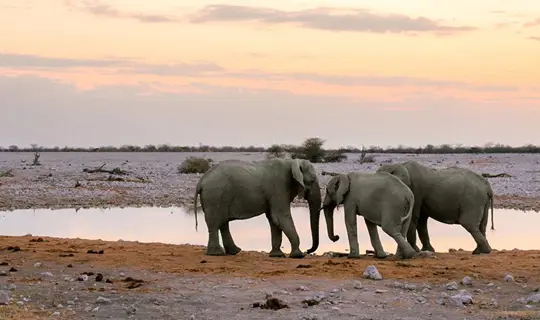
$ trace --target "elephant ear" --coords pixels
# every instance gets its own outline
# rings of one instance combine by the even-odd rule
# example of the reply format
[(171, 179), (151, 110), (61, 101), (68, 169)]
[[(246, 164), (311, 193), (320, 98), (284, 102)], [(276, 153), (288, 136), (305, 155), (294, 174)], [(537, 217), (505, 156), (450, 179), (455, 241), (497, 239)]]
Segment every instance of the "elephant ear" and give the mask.
[(336, 206), (339, 206), (343, 201), (346, 194), (349, 190), (350, 186), (350, 181), (347, 175), (340, 175), (338, 180), (337, 180), (334, 188), (338, 190), (335, 191), (335, 198)]
[(291, 166), (291, 170), (293, 178), (298, 182), (299, 186), (298, 195), (301, 197), (305, 196), (304, 195), (305, 186), (304, 181), (304, 176), (300, 168), (300, 161), (296, 159), (292, 162)]

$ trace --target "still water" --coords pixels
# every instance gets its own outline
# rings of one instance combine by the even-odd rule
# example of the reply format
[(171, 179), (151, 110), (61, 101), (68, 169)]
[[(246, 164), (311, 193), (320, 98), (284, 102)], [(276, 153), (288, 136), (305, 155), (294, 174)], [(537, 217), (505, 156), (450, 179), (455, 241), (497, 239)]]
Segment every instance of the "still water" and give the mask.
[[(189, 213), (183, 208), (160, 208), (146, 207), (139, 208), (81, 209), (63, 209), (57, 210), (43, 209), (17, 210), (9, 212), (0, 212), (0, 235), (17, 236), (28, 234), (36, 236), (47, 236), (67, 238), (101, 239), (115, 241), (120, 239), (128, 241), (207, 245), (207, 231), (202, 212), (198, 215), (198, 232), (195, 231), (195, 222), (193, 213)], [(540, 213), (501, 209), (495, 209), (495, 231), (491, 231), (489, 221), (487, 236), (493, 249), (540, 249), (537, 232), (540, 223)], [(271, 251), (270, 229), (266, 217), (262, 215), (251, 219), (230, 222), (231, 233), (237, 245), (244, 250)], [(472, 250), (477, 246), (471, 236), (460, 225), (446, 225), (430, 219), (428, 225), (432, 244), (437, 252), (445, 252), (450, 248)], [(316, 255), (329, 251), (348, 252), (348, 240), (345, 228), (342, 207), (335, 212), (334, 222), (336, 234), (340, 235), (340, 240), (334, 243), (327, 238), (324, 215), (321, 215), (320, 233), (320, 245)], [(301, 243), (301, 250), (307, 250), (311, 245), (309, 214), (307, 208), (292, 208), (292, 213)], [(372, 249), (367, 231), (362, 217), (358, 216), (358, 236), (361, 253)], [(387, 252), (395, 252), (396, 246), (395, 242), (379, 228), (379, 235)], [(287, 237), (283, 236), (283, 250), (287, 253), (291, 250)]]

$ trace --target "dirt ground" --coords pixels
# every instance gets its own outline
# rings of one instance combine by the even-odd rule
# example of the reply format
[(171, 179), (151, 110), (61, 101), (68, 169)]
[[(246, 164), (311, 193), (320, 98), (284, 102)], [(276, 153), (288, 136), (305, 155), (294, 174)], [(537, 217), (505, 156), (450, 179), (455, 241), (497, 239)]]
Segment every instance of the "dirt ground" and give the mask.
[[(398, 261), (392, 257), (382, 260), (367, 256), (357, 260), (324, 256), (308, 256), (303, 259), (270, 258), (263, 252), (241, 252), (236, 256), (212, 257), (205, 255), (203, 246), (159, 244), (119, 241), (115, 242), (26, 236), (22, 237), (4, 237), (0, 238), (0, 274), (3, 270), (8, 275), (0, 276), (0, 288), (13, 284), (17, 286), (12, 296), (33, 296), (28, 302), (15, 297), (9, 306), (0, 306), (0, 319), (36, 319), (52, 316), (64, 319), (129, 319), (264, 319), (269, 317), (283, 319), (347, 319), (363, 311), (366, 319), (394, 319), (399, 313), (403, 319), (521, 319), (540, 319), (539, 305), (525, 303), (523, 299), (535, 294), (540, 286), (540, 251), (496, 251), (488, 255), (474, 256), (466, 250)], [(454, 296), (460, 291), (448, 291), (444, 285), (453, 281), (473, 295), (475, 303), (462, 307), (442, 303), (444, 292)], [(277, 311), (252, 308), (254, 302), (264, 302), (267, 292), (283, 300), (291, 306)], [(379, 281), (363, 279), (363, 273), (368, 265), (375, 265), (385, 280)], [(324, 303), (306, 308), (301, 301), (319, 293), (325, 295)], [(74, 281), (84, 272), (94, 272), (87, 281)], [(405, 290), (395, 282), (415, 284), (416, 288)], [(459, 284), (466, 275), (474, 281), (472, 286)], [(105, 303), (97, 303), (98, 295), (112, 300)], [(103, 280), (97, 283), (94, 279), (97, 273), (103, 273)], [(504, 277), (510, 273), (514, 281), (504, 282)], [(361, 290), (357, 290), (356, 280), (363, 284)], [(134, 305), (138, 309), (136, 313), (130, 311)], [(77, 295), (78, 301), (70, 301)], [(87, 253), (90, 249), (98, 253)], [(126, 280), (127, 275), (135, 278)]]

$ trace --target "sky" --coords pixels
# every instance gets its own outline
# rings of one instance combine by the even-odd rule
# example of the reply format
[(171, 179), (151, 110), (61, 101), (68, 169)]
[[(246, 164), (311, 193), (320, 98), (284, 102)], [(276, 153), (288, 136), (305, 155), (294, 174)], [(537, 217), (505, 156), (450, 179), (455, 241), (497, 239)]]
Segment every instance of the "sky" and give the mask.
[(266, 146), (273, 144), (299, 144), (307, 137), (320, 137), (326, 141), (325, 147), (357, 146), (416, 146), (447, 144), (482, 145), (491, 142), (513, 145), (540, 144), (540, 2), (536, 0), (409, 0), (276, 0), (267, 2), (250, 0), (225, 1), (191, 0), (0, 0), (0, 146), (97, 146), (134, 144)]

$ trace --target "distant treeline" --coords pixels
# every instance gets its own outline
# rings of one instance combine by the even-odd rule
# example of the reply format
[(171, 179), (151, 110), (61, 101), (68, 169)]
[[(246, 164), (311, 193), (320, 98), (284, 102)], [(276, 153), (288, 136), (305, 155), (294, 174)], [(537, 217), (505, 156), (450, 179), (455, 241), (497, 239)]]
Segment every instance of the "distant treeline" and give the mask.
[[(202, 145), (198, 146), (173, 146), (165, 144), (159, 145), (150, 145), (142, 146), (126, 145), (118, 147), (110, 146), (82, 148), (74, 147), (44, 147), (36, 145), (31, 145), (31, 147), (24, 148), (13, 145), (6, 148), (0, 146), (0, 152), (104, 152), (243, 152), (247, 153), (264, 152), (271, 152), (277, 149), (292, 153), (296, 153), (300, 151), (302, 147), (294, 145), (274, 145), (268, 148), (252, 146), (244, 147), (236, 147), (228, 146), (218, 147)], [(441, 154), (468, 153), (540, 153), (540, 146), (531, 145), (531, 144), (518, 147), (514, 147), (500, 144), (487, 144), (483, 147), (475, 146), (467, 146), (444, 144), (439, 146), (431, 145), (427, 145), (424, 147), (411, 147), (403, 146), (382, 148), (374, 146), (362, 149), (354, 147), (347, 147), (336, 149), (328, 149), (326, 150), (340, 153), (374, 153)]]

